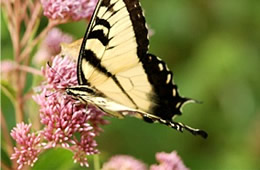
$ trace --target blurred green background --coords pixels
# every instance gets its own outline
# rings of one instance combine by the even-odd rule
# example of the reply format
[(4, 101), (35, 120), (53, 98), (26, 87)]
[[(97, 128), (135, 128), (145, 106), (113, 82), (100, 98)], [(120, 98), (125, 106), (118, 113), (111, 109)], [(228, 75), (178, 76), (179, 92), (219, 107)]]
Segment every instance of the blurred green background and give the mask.
[[(127, 118), (123, 120), (108, 118), (111, 123), (103, 127), (104, 131), (98, 138), (99, 149), (101, 153), (100, 158), (103, 163), (110, 157), (117, 154), (126, 154), (131, 155), (149, 164), (155, 163), (155, 153), (163, 151), (170, 152), (175, 149), (189, 169), (234, 170), (258, 169), (260, 165), (260, 82), (260, 0), (254, 0), (163, 0), (157, 1), (141, 0), (145, 13), (148, 25), (155, 33), (150, 40), (150, 52), (162, 58), (174, 73), (174, 81), (178, 86), (181, 95), (193, 98), (203, 102), (203, 104), (190, 104), (185, 106), (183, 115), (175, 120), (207, 131), (210, 136), (206, 140), (192, 135), (186, 132), (182, 134), (165, 126), (158, 124), (149, 124), (133, 118)], [(33, 169), (46, 169), (50, 167), (57, 169), (67, 169), (82, 169), (73, 163), (72, 154), (68, 151), (59, 149), (48, 151), (41, 156)], [(85, 22), (65, 24), (61, 26), (62, 30), (71, 34), (80, 39), (84, 34), (86, 26)], [(2, 22), (2, 60), (11, 54), (11, 49), (9, 37), (4, 22)], [(12, 105), (3, 94), (1, 104), (2, 104), (10, 129), (14, 126), (13, 109), (4, 105)]]

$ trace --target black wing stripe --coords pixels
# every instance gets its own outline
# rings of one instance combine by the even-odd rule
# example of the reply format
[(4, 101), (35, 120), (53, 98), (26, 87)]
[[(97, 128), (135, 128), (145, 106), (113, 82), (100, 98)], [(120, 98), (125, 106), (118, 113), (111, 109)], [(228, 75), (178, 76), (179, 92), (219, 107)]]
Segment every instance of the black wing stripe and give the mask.
[(145, 24), (145, 19), (142, 13), (142, 10), (138, 0), (123, 0), (125, 3), (127, 7), (127, 9), (130, 15), (130, 18), (132, 22), (138, 46), (137, 52), (138, 50), (138, 56), (140, 59), (144, 57), (145, 57), (146, 54), (148, 50), (149, 41), (147, 37), (148, 33), (148, 31)]
[(82, 42), (78, 59), (77, 64), (77, 70), (78, 84), (81, 85), (90, 85), (90, 84), (86, 78), (83, 72), (82, 67), (82, 58), (83, 58), (82, 56), (84, 52), (86, 43), (88, 36), (91, 31), (91, 30), (100, 7), (104, 1), (109, 1), (110, 3), (110, 0), (102, 0), (98, 1), (95, 9), (91, 17), (91, 19), (86, 31)]
[(110, 0), (103, 0), (101, 4), (101, 6), (103, 6), (108, 7), (110, 4)]
[(108, 21), (103, 19), (100, 19), (98, 16), (96, 19), (96, 25), (101, 25), (107, 28), (108, 29), (112, 28), (111, 27)]
[(105, 35), (103, 30), (101, 28), (100, 30), (96, 30), (91, 32), (89, 35), (88, 39), (97, 39), (104, 45), (102, 46), (107, 46), (109, 42), (109, 40), (107, 36)]
[(87, 87), (79, 86), (78, 87), (74, 86), (75, 87), (70, 87), (70, 91), (74, 91), (73, 92), (72, 94), (69, 93), (69, 94), (75, 96), (76, 97), (78, 97), (74, 95), (77, 94), (81, 94), (77, 96), (83, 95), (82, 94), (82, 92), (86, 92), (90, 94), (96, 94), (96, 92), (92, 89)]
[[(119, 11), (125, 8), (126, 7), (123, 7), (117, 10), (112, 12), (110, 16), (105, 19), (109, 20), (116, 16), (116, 13), (117, 15)], [(124, 15), (126, 16), (120, 16), (123, 18), (129, 15)], [(120, 19), (119, 18), (119, 20), (120, 20)]]
[(114, 75), (110, 72), (103, 66), (101, 64), (101, 60), (98, 58), (97, 57), (93, 51), (89, 50), (84, 50), (83, 56), (82, 56), (87, 62), (88, 60), (88, 63), (94, 67), (99, 71), (104, 74), (108, 77), (112, 78), (113, 80), (121, 90), (127, 97), (136, 107), (137, 108), (138, 108), (136, 103), (134, 101), (125, 90), (122, 86), (120, 82), (118, 80), (115, 75)]
[(89, 50), (84, 50), (84, 53), (82, 57), (87, 61), (88, 61), (88, 63), (97, 69), (108, 77), (112, 77), (112, 75), (105, 67), (101, 65), (101, 60), (97, 58), (96, 54), (93, 51)]

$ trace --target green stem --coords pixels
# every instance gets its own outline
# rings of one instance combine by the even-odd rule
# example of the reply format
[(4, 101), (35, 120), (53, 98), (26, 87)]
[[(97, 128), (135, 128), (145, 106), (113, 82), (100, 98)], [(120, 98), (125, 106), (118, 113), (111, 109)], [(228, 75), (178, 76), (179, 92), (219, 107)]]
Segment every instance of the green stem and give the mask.
[(99, 154), (95, 154), (93, 158), (94, 160), (94, 170), (101, 170), (100, 165), (100, 163)]

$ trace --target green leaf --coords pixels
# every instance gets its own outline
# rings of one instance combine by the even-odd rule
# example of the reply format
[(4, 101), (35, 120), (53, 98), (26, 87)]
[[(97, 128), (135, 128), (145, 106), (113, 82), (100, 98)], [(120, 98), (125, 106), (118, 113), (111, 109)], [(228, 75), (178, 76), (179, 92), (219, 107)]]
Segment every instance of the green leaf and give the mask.
[(9, 157), (6, 152), (2, 147), (1, 149), (1, 162), (2, 160), (5, 164), (6, 165), (10, 166), (11, 168), (11, 164), (12, 164)]
[(1, 110), (5, 119), (7, 127), (8, 127), (8, 129), (9, 133), (11, 129), (16, 125), (15, 114), (14, 103), (15, 105), (14, 101), (12, 101), (7, 97), (3, 91), (3, 88), (1, 88), (1, 106), (2, 104)]
[(32, 169), (35, 170), (42, 170), (51, 169), (60, 170), (71, 169), (74, 165), (73, 160), (73, 156), (72, 152), (69, 151), (61, 148), (56, 148), (58, 149), (51, 149), (46, 151), (42, 154), (40, 156), (38, 160)]
[(16, 91), (15, 90), (7, 81), (1, 80), (1, 89), (9, 99), (13, 102), (15, 102), (16, 95)]

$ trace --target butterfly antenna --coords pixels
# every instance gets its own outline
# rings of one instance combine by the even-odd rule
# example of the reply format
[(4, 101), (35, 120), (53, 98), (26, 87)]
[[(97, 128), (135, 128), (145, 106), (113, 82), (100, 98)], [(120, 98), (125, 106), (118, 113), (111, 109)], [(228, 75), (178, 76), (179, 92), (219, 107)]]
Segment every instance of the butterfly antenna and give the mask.
[(62, 78), (64, 77), (56, 71), (51, 65), (49, 61), (48, 60), (47, 65), (48, 65), (50, 69), (52, 69), (55, 73), (56, 74), (59, 76), (60, 80), (66, 81)]
[(60, 75), (58, 76), (62, 79), (63, 78), (51, 65), (49, 61), (48, 60), (47, 64), (51, 70), (52, 69), (55, 73), (55, 74)]
[(50, 61), (47, 61), (47, 65), (51, 68), (52, 68), (50, 64)]
[(55, 92), (48, 94), (45, 95), (45, 98), (47, 98), (55, 94)]

